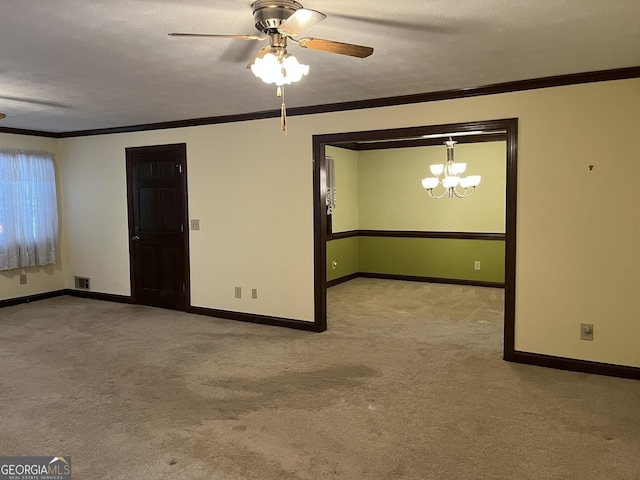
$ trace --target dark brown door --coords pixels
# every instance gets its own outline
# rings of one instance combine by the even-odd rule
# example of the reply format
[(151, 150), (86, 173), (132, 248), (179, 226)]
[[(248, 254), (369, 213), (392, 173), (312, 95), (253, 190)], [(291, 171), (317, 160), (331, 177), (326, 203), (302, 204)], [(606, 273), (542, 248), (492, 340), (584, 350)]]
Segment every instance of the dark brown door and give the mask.
[(188, 231), (186, 221), (187, 214), (186, 173), (186, 144), (126, 148), (130, 245), (131, 289), (134, 303), (166, 308), (186, 310), (188, 296)]

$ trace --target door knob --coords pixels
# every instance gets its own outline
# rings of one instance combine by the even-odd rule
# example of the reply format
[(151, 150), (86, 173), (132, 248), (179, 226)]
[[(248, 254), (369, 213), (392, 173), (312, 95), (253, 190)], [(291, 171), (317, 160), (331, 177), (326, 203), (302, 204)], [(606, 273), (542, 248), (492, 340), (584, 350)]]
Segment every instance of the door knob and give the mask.
[(136, 235), (132, 237), (132, 241), (135, 241), (136, 242), (140, 240), (140, 237), (137, 235)]

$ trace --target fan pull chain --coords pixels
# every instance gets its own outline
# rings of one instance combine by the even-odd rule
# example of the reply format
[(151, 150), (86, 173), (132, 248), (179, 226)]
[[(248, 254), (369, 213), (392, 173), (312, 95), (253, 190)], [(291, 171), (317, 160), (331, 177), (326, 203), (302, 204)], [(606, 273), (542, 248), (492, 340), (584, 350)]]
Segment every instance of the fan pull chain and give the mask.
[(282, 86), (278, 86), (277, 91), (277, 95), (278, 97), (282, 97), (281, 114), (281, 129), (285, 135), (287, 134), (286, 115), (286, 107), (284, 97), (284, 87)]

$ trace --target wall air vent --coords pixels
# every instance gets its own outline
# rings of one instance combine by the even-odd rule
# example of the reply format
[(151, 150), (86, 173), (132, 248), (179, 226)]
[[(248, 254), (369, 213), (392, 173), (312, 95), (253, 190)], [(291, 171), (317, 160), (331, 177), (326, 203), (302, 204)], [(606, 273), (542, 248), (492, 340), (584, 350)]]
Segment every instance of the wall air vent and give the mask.
[(82, 277), (76, 276), (74, 277), (75, 281), (75, 288), (78, 289), (89, 290), (90, 288), (90, 279), (87, 277)]

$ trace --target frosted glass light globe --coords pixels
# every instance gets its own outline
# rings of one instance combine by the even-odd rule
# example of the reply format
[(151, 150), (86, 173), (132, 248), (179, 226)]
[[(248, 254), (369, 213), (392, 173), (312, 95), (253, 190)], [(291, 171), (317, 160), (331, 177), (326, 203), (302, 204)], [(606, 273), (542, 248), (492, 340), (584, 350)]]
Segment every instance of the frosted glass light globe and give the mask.
[(307, 75), (309, 70), (309, 66), (301, 64), (298, 61), (293, 55), (287, 55), (281, 63), (276, 55), (272, 53), (268, 53), (261, 58), (257, 58), (251, 66), (251, 69), (255, 76), (259, 78), (264, 82), (269, 84), (273, 83), (279, 86), (300, 81), (303, 75)]

